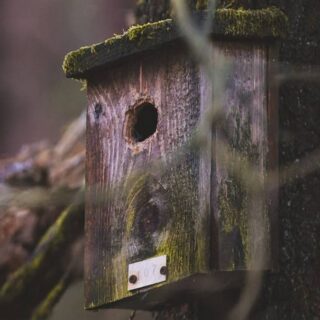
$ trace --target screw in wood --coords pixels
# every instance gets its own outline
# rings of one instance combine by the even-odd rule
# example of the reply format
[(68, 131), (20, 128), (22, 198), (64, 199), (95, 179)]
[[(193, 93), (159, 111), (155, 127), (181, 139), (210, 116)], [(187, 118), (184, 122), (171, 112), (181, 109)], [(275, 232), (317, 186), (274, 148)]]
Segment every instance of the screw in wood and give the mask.
[(136, 275), (131, 275), (129, 278), (129, 283), (134, 284), (136, 283), (138, 279)]
[(160, 274), (163, 275), (167, 275), (167, 273), (168, 271), (166, 266), (162, 266), (160, 269)]

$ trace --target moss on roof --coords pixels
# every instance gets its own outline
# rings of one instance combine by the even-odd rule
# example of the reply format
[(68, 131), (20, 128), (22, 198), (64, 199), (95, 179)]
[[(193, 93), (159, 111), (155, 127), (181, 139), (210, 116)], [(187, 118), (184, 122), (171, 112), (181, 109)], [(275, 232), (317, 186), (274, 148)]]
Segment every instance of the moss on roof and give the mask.
[[(83, 47), (75, 51), (70, 52), (65, 58), (63, 64), (63, 70), (68, 78), (85, 79), (88, 72), (95, 68), (99, 67), (136, 53), (154, 48), (160, 45), (181, 37), (178, 28), (173, 19), (167, 19), (161, 21), (134, 26), (130, 28), (121, 35), (117, 35), (103, 42), (89, 46)], [(217, 9), (215, 15), (214, 24), (212, 32), (213, 35), (222, 35), (235, 38), (280, 38), (285, 36), (287, 28), (287, 18), (282, 11), (274, 7), (256, 10), (232, 9)], [(197, 20), (203, 19), (205, 12), (195, 14)]]

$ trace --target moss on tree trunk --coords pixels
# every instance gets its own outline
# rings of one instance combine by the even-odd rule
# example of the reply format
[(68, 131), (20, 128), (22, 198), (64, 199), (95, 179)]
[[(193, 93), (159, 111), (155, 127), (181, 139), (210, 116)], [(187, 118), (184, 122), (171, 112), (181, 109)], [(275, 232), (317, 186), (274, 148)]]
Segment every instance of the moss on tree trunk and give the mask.
[[(170, 3), (170, 0), (138, 0), (136, 7), (136, 19), (139, 24), (148, 22), (152, 22), (165, 19), (170, 18), (173, 14)], [(268, 5), (266, 0), (217, 0), (218, 7), (223, 8), (235, 8), (256, 9), (265, 7)], [(208, 0), (187, 0), (189, 6), (191, 10), (204, 10), (207, 8)]]

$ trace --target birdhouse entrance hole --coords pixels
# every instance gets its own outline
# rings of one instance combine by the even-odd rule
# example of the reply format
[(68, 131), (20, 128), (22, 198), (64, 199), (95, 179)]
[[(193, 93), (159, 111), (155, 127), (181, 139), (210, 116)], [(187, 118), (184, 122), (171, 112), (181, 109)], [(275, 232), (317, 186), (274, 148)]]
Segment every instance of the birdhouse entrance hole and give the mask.
[(158, 112), (156, 108), (153, 103), (147, 102), (143, 102), (137, 106), (127, 114), (126, 132), (126, 136), (130, 142), (135, 143), (141, 142), (145, 140), (154, 134), (157, 128), (158, 118)]

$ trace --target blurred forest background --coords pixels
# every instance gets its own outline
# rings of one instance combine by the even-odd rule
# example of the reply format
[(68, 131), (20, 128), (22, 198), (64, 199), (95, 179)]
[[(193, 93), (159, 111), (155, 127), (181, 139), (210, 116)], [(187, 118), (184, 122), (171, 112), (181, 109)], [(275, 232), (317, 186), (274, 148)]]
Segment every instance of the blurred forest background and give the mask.
[[(0, 0), (0, 13), (1, 35), (2, 43), (0, 52), (1, 78), (0, 93), (1, 97), (0, 112), (0, 158), (12, 156), (24, 145), (44, 140), (54, 144), (61, 135), (62, 131), (70, 121), (76, 118), (86, 106), (86, 96), (85, 91), (80, 91), (82, 84), (66, 79), (61, 67), (65, 54), (84, 45), (102, 41), (116, 33), (121, 33), (132, 21), (134, 0), (96, 0), (92, 1), (78, 0), (41, 0), (18, 1)], [(56, 307), (50, 319), (97, 319), (106, 319), (106, 312), (90, 313), (83, 311), (83, 290), (82, 283), (78, 283), (70, 288), (60, 303)], [(118, 317), (128, 319), (130, 311), (118, 312)]]
[(15, 154), (23, 144), (40, 141), (44, 139), (53, 142), (58, 138), (64, 126), (77, 116), (85, 108), (86, 102), (85, 92), (80, 92), (81, 85), (66, 79), (61, 67), (63, 59), (66, 53), (81, 46), (101, 41), (116, 33), (120, 33), (128, 26), (134, 4), (134, 0), (96, 0), (92, 1), (78, 0), (41, 0), (19, 1), (1, 0), (0, 4), (1, 44), (0, 58), (1, 70), (1, 80), (0, 93), (1, 97), (0, 112), (0, 158)]

